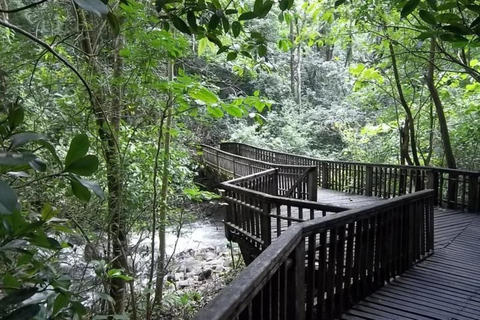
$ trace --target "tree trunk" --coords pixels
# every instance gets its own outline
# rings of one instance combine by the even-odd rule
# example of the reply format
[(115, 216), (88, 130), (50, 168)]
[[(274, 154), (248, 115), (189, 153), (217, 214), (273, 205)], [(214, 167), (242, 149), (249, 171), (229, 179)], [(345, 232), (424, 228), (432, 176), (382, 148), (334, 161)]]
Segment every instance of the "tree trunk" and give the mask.
[(441, 135), (442, 140), (446, 159), (448, 168), (456, 169), (456, 163), (451, 144), (450, 140), (448, 127), (444, 111), (443, 105), (440, 98), (436, 87), (434, 83), (434, 64), (435, 56), (436, 42), (435, 38), (431, 38), (431, 43), (430, 49), (429, 68), (428, 73), (425, 77), (426, 82), (432, 98), (436, 111), (439, 123)]
[(409, 126), (410, 131), (409, 129), (411, 147), (414, 164), (418, 166), (421, 164), (420, 163), (417, 152), (416, 137), (415, 131), (414, 120), (409, 106), (404, 96), (401, 83), (397, 66), (396, 58), (394, 49), (392, 44), (390, 41), (389, 46), (391, 55), (393, 71), (394, 73), (395, 81), (401, 104), (405, 111)]
[[(123, 181), (120, 156), (119, 152), (118, 135), (120, 128), (120, 121), (123, 99), (122, 88), (119, 83), (114, 86), (114, 94), (108, 112), (104, 110), (108, 96), (100, 88), (96, 90), (94, 99), (92, 99), (92, 105), (98, 130), (98, 135), (102, 143), (106, 168), (108, 193), (107, 197), (109, 220), (109, 254), (111, 249), (111, 254), (112, 268), (128, 270), (128, 266), (125, 254), (127, 245), (127, 239), (124, 214), (122, 204), (122, 195)], [(99, 69), (99, 64), (93, 59), (95, 50), (88, 27), (88, 23), (85, 17), (83, 10), (77, 10), (78, 14), (79, 27), (82, 35), (81, 44), (84, 51), (89, 54), (88, 58), (88, 62), (95, 74), (101, 74), (102, 70)], [(110, 306), (109, 314), (121, 314), (125, 313), (126, 281), (120, 278), (113, 278), (110, 284), (110, 294), (115, 303)], [(119, 53), (123, 46), (123, 36), (118, 36), (115, 40), (114, 49), (115, 55), (113, 69), (113, 78), (117, 79), (123, 74), (123, 60)]]
[[(6, 11), (8, 11), (8, 7), (7, 0), (0, 0), (0, 9), (2, 9)], [(7, 22), (9, 21), (9, 18), (8, 13), (4, 12), (0, 13), (0, 18), (1, 16), (3, 21)]]
[[(169, 97), (167, 104), (167, 118), (164, 136), (164, 145), (162, 181), (162, 185), (160, 197), (159, 231), (159, 255), (157, 273), (155, 295), (155, 302), (159, 304), (162, 302), (166, 253), (165, 254), (166, 246), (166, 239), (165, 235), (167, 207), (169, 174), (170, 158), (170, 150), (171, 132), (173, 113), (172, 115), (173, 103), (173, 97)], [(168, 66), (168, 80), (173, 82), (174, 74), (174, 62), (169, 59)]]
[(293, 19), (290, 22), (290, 32), (289, 37), (291, 42), (290, 55), (290, 84), (291, 96), (295, 98), (295, 47), (294, 40), (295, 42)]

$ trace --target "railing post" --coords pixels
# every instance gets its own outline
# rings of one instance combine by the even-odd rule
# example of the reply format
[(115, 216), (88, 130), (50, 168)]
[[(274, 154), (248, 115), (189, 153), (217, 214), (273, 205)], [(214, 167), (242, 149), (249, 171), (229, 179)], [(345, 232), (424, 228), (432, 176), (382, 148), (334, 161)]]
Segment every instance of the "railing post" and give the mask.
[(322, 178), (322, 188), (327, 189), (329, 189), (329, 172), (328, 163), (326, 162), (322, 162), (321, 166), (322, 168), (322, 174), (321, 172)]
[(437, 206), (438, 204), (438, 193), (439, 189), (438, 172), (435, 171), (435, 170), (431, 170), (427, 172), (427, 188), (429, 189), (433, 189), (434, 191), (434, 206)]
[(264, 199), (263, 202), (263, 211), (261, 215), (260, 214), (261, 224), (261, 236), (263, 243), (263, 250), (268, 247), (271, 243), (271, 220), (270, 216), (271, 210), (271, 205), (268, 201)]
[(316, 167), (312, 167), (310, 174), (308, 176), (307, 184), (308, 196), (308, 200), (317, 202), (317, 169)]
[(366, 172), (365, 187), (365, 195), (368, 196), (372, 196), (373, 184), (373, 167), (368, 165), (365, 168)]
[(476, 175), (471, 174), (467, 176), (469, 180), (468, 199), (468, 211), (471, 212), (476, 212), (480, 210), (479, 205), (479, 201), (478, 197), (479, 193), (479, 177)]
[(279, 192), (278, 193), (279, 186), (278, 188), (279, 176), (279, 170), (280, 169), (276, 168), (274, 173), (272, 193), (270, 194), (277, 196), (278, 196)]
[[(448, 175), (448, 179), (447, 200), (447, 208), (456, 208), (457, 206), (457, 196), (459, 183), (458, 178), (459, 180), (459, 175), (455, 172), (449, 172)], [(462, 210), (464, 209), (463, 207)]]
[(287, 319), (305, 320), (305, 241), (303, 237), (302, 239), (298, 244), (292, 255), (293, 260), (293, 264), (287, 272), (287, 287), (289, 290), (289, 297), (287, 300)]
[(236, 166), (235, 157), (232, 157), (232, 161), (233, 167), (232, 172), (233, 170), (233, 176), (235, 179), (236, 175)]

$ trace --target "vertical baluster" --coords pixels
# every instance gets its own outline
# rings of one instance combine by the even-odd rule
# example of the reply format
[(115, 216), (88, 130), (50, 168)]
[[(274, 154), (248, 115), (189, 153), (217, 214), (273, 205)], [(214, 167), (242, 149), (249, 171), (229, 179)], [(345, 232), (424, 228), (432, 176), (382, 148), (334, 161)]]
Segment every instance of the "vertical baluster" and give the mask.
[(319, 250), (319, 262), (317, 282), (317, 319), (324, 319), (326, 315), (326, 311), (325, 296), (326, 288), (327, 256), (327, 232), (323, 232), (319, 234), (320, 239), (319, 247), (318, 252)]
[(353, 222), (348, 224), (347, 232), (347, 248), (346, 257), (345, 274), (344, 281), (345, 285), (343, 298), (344, 300), (344, 304), (346, 309), (350, 308), (353, 304), (353, 299), (351, 290), (352, 286), (352, 271), (354, 259), (354, 251), (355, 229), (355, 223)]
[(343, 227), (338, 228), (338, 239), (336, 248), (337, 252), (336, 261), (335, 284), (335, 315), (336, 317), (340, 316), (345, 309), (345, 305), (343, 302), (343, 295), (344, 297), (343, 288), (344, 273), (345, 255), (345, 234), (346, 230), (345, 226), (341, 226)]
[(313, 234), (308, 237), (307, 263), (307, 267), (306, 271), (307, 273), (306, 294), (306, 319), (313, 319), (314, 299), (315, 270), (315, 253), (316, 236), (317, 235)]
[(330, 230), (330, 240), (328, 254), (328, 267), (326, 277), (326, 290), (327, 294), (326, 309), (326, 319), (334, 319), (335, 298), (334, 294), (335, 284), (335, 267), (337, 251), (337, 229), (334, 228)]

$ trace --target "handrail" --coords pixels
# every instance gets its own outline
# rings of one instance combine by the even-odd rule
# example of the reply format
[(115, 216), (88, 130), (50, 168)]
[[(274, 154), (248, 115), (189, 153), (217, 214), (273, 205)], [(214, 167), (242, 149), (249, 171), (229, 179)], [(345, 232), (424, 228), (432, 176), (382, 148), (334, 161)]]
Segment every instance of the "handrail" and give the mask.
[(433, 169), (439, 172), (449, 172), (467, 174), (474, 176), (480, 176), (480, 171), (476, 171), (457, 169), (445, 168), (430, 166), (399, 165), (394, 164), (376, 163), (368, 163), (351, 161), (339, 160), (335, 160), (321, 159), (313, 157), (307, 156), (298, 155), (290, 153), (277, 151), (269, 149), (260, 148), (249, 144), (234, 142), (222, 142), (220, 145), (220, 150), (226, 151), (224, 149), (226, 145), (239, 145), (258, 150), (265, 151), (275, 154), (280, 155), (290, 156), (294, 158), (299, 158), (307, 160), (327, 162), (343, 164), (364, 165), (371, 165), (383, 167), (387, 167), (407, 169), (416, 169), (420, 168), (427, 169)]
[(386, 198), (390, 198), (419, 191), (427, 188), (435, 190), (435, 205), (442, 207), (455, 208), (476, 212), (480, 210), (480, 172), (456, 169), (421, 166), (378, 164), (356, 162), (325, 160), (264, 149), (241, 143), (226, 142), (221, 144), (220, 148), (238, 155), (250, 157), (284, 165), (285, 163), (301, 165), (315, 165), (318, 170), (318, 183), (322, 188), (336, 190), (349, 193)]
[(276, 318), (287, 319), (335, 319), (354, 304), (407, 270), (433, 252), (433, 190), (425, 190), (416, 193), (402, 196), (363, 208), (351, 210), (292, 226), (243, 271), (232, 283), (225, 288), (205, 307), (195, 316), (196, 320), (253, 319)]

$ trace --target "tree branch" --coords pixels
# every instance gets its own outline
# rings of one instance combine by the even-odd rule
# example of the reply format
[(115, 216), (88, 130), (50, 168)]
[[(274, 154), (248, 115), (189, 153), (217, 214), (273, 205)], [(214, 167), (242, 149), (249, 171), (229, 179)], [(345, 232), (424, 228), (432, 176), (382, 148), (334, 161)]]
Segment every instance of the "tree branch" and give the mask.
[(13, 9), (9, 10), (4, 10), (0, 8), (0, 13), (14, 13), (22, 11), (33, 7), (41, 4), (49, 0), (40, 0), (40, 1), (32, 3), (23, 7)]
[(5, 21), (0, 19), (0, 25), (10, 29), (28, 38), (42, 47), (53, 55), (69, 68), (72, 72), (73, 71), (83, 84), (87, 91), (91, 100), (93, 100), (93, 94), (92, 90), (85, 79), (73, 65), (69, 62), (62, 56), (55, 51), (50, 45), (33, 35), (17, 26), (11, 24)]

